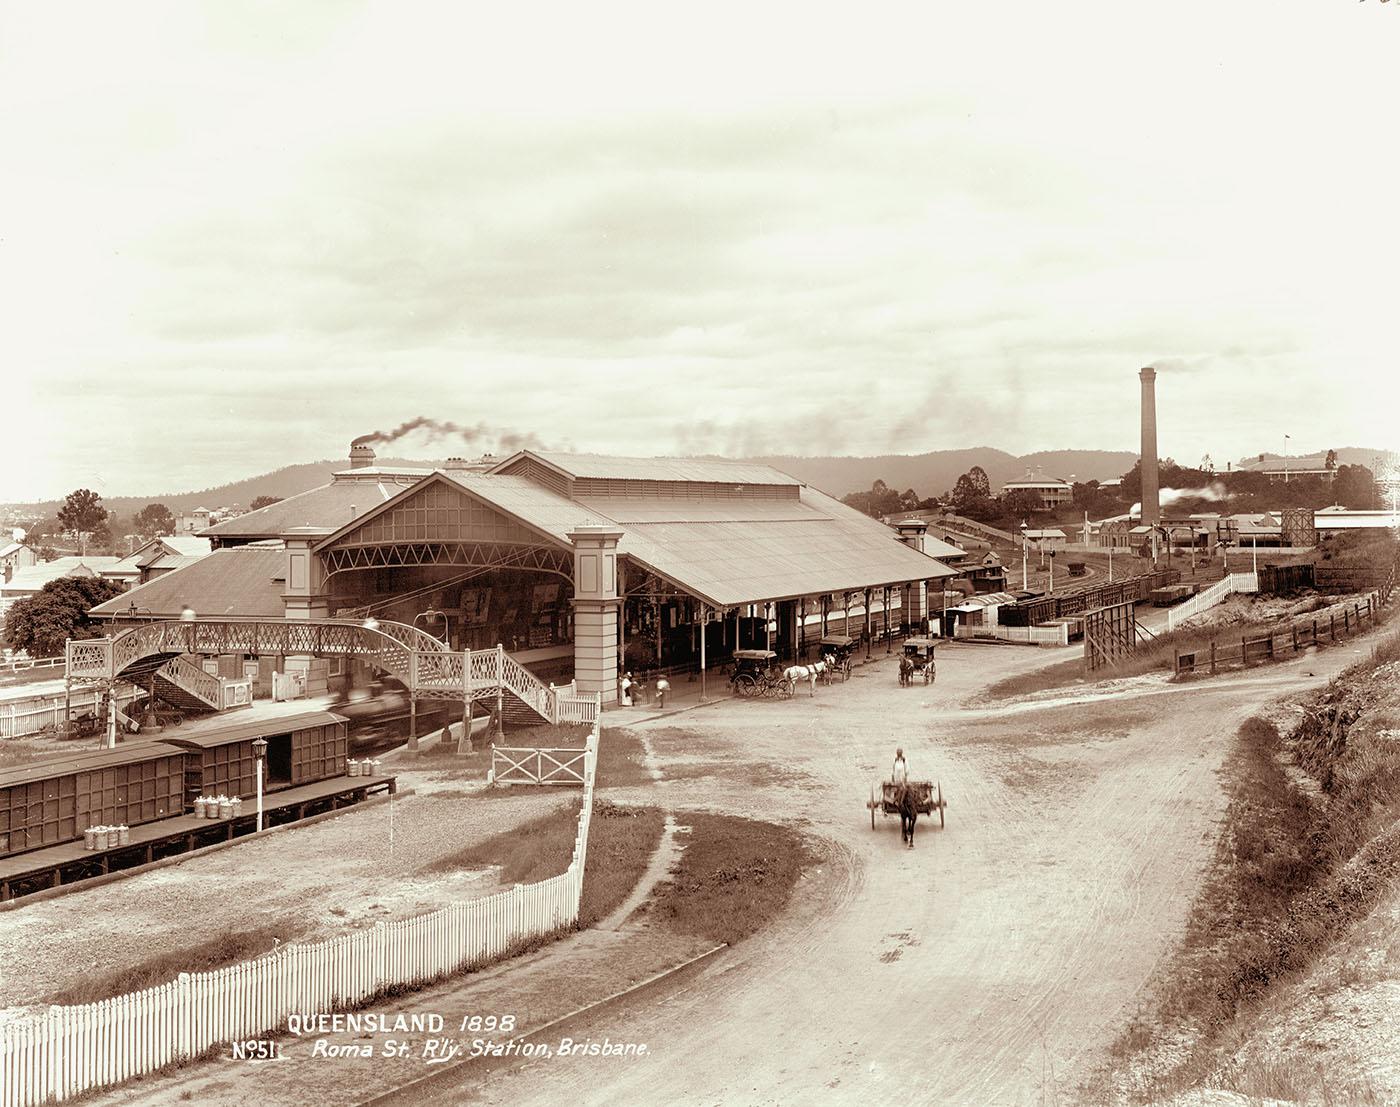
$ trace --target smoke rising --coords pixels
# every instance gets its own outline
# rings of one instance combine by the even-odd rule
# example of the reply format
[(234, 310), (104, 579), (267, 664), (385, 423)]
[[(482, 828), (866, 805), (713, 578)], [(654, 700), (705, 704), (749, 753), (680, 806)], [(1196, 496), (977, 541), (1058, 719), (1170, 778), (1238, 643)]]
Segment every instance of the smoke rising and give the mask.
[(430, 442), (445, 438), (455, 438), (468, 447), (481, 448), (486, 452), (513, 452), (525, 448), (544, 448), (544, 443), (532, 432), (501, 432), (494, 435), (486, 423), (482, 422), (469, 426), (420, 416), (409, 420), (389, 431), (375, 431), (352, 439), (351, 447), (392, 443), (417, 431)]
[[(1223, 483), (1217, 481), (1206, 487), (1182, 489), (1172, 488), (1162, 488), (1159, 493), (1159, 507), (1164, 508), (1184, 500), (1203, 500), (1215, 503), (1225, 502), (1231, 498)], [(1129, 515), (1141, 516), (1141, 503), (1134, 503), (1130, 509)]]

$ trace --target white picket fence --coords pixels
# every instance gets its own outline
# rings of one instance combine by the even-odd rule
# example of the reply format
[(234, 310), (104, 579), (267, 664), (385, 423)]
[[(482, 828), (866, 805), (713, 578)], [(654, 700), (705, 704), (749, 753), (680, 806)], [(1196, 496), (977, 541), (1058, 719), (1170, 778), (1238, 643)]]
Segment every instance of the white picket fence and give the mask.
[(1069, 646), (1068, 625), (1019, 627), (995, 625), (969, 625), (959, 622), (954, 629), (954, 637), (958, 639), (989, 638), (1005, 641), (1048, 646)]
[(573, 682), (567, 688), (555, 689), (551, 686), (554, 709), (553, 720), (555, 724), (596, 724), (601, 716), (601, 693), (596, 693), (591, 696), (577, 694)]
[[(0, 739), (30, 736), (39, 733), (47, 726), (61, 727), (64, 721), (65, 712), (64, 697), (60, 695), (0, 703)], [(102, 697), (100, 693), (75, 693), (72, 697), (72, 712), (75, 716), (98, 708)], [(146, 695), (128, 685), (117, 692), (118, 707), (125, 712), (137, 697)]]
[(1180, 605), (1169, 609), (1167, 629), (1171, 631), (1184, 621), (1223, 602), (1229, 595), (1236, 592), (1251, 593), (1258, 591), (1258, 578), (1255, 572), (1229, 574), (1213, 585)]
[(375, 927), (310, 944), (287, 946), (255, 960), (204, 973), (184, 974), (164, 985), (79, 1007), (51, 1007), (48, 1013), (0, 1027), (0, 1107), (28, 1107), (74, 1097), (90, 1089), (111, 1085), (234, 1041), (253, 1039), (284, 1031), (288, 1015), (329, 1012), (361, 1004), (390, 987), (420, 984), (505, 954), (519, 943), (574, 925), (578, 919), (594, 793), (599, 732), (595, 726), (584, 757), (584, 792), (571, 863), (563, 874), (402, 921), (378, 923)]

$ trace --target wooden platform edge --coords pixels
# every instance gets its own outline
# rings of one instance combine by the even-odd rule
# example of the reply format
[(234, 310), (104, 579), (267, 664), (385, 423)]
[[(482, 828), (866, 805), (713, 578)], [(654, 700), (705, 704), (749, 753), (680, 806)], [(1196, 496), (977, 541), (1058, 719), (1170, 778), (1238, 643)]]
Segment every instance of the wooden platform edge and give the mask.
[(313, 825), (319, 822), (416, 794), (413, 788), (403, 788), (393, 792), (369, 796), (356, 803), (251, 833), (131, 867), (82, 879), (73, 883), (43, 889), (7, 900), (0, 900), (0, 912), (12, 910), (72, 893), (98, 888), (113, 882), (183, 862), (282, 832)]

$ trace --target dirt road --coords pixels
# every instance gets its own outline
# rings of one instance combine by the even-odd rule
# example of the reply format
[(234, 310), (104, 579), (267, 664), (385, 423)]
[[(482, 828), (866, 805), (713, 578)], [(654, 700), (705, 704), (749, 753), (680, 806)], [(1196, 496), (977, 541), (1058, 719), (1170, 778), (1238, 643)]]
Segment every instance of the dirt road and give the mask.
[[(786, 703), (733, 701), (639, 727), (667, 775), (659, 795), (678, 812), (703, 808), (798, 822), (827, 842), (821, 914), (797, 908), (780, 926), (721, 957), (666, 997), (568, 1028), (573, 1039), (647, 1042), (649, 1056), (621, 1061), (555, 1056), (476, 1076), (468, 1066), (453, 1087), (415, 1095), (415, 1103), (842, 1103), (891, 1098), (969, 1105), (1075, 1103), (1075, 1085), (1135, 1007), (1157, 961), (1173, 948), (1213, 845), (1224, 801), (1216, 776), (1234, 728), (1257, 707), (1321, 681), (1370, 648), (1363, 642), (1267, 669), (1169, 689), (1147, 677), (1098, 702), (1042, 703), (1030, 710), (961, 712), (957, 704), (1003, 676), (1055, 658), (1014, 648), (944, 647), (935, 688), (898, 689), (892, 660), (860, 670), (849, 683)], [(873, 778), (886, 773), (896, 742), (905, 746), (913, 778), (938, 778), (951, 804), (945, 831), (921, 822), (914, 850), (901, 846), (897, 820), (880, 818), (874, 832), (864, 805)]]

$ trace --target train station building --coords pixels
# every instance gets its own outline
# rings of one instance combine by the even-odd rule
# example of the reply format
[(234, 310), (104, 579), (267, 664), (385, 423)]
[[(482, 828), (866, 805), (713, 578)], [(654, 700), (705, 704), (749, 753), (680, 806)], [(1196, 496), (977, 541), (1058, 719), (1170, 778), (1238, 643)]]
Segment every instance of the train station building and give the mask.
[[(827, 633), (844, 633), (869, 642), (927, 627), (928, 584), (937, 596), (953, 571), (925, 551), (925, 524), (914, 521), (895, 530), (772, 468), (727, 460), (622, 457), (525, 450), (499, 461), (452, 460), (438, 470), (379, 467), (369, 448), (359, 445), (329, 484), (202, 530), (214, 552), (93, 609), (116, 624), (174, 618), (191, 609), (202, 616), (302, 619), (387, 620), (416, 626), (458, 650), (504, 649), (544, 680), (576, 681), (579, 689), (614, 701), (619, 670), (682, 672), (720, 664), (737, 648), (769, 647), (785, 659), (803, 659)], [(309, 691), (319, 691), (333, 673), (324, 659), (305, 658)]]

